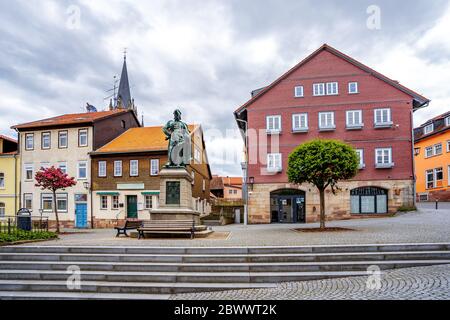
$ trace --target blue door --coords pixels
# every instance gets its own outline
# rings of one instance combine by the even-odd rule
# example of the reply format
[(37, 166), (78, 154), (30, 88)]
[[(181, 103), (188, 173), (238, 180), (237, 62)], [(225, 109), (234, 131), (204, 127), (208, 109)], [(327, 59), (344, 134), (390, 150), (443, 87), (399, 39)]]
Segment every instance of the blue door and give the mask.
[(87, 228), (87, 204), (85, 203), (77, 203), (75, 212), (76, 228)]

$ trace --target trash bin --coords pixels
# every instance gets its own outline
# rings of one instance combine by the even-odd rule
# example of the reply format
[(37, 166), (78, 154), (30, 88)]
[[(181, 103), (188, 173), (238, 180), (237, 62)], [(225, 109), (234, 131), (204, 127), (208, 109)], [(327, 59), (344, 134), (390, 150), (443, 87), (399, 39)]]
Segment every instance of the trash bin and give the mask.
[(21, 208), (17, 213), (16, 221), (18, 229), (26, 231), (31, 231), (32, 227), (31, 218), (31, 213), (28, 209), (24, 208)]

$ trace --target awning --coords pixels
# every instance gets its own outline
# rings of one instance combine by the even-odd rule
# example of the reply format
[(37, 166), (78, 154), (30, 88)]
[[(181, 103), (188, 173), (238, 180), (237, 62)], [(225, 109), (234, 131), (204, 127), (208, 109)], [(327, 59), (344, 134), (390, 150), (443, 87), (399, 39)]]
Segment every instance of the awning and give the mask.
[(159, 195), (160, 192), (158, 191), (146, 191), (144, 192), (140, 193), (143, 195)]
[(117, 195), (117, 196), (121, 194), (118, 192), (110, 192), (106, 191), (104, 192), (97, 192), (97, 195), (113, 195), (111, 196)]

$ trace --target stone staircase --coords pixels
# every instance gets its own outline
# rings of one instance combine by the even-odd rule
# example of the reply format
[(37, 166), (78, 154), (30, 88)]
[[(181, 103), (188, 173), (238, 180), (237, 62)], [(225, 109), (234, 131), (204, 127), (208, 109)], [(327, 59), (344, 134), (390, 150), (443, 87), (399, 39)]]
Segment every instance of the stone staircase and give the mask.
[[(439, 244), (397, 244), (273, 247), (159, 247), (41, 246), (10, 246), (0, 247), (0, 299), (167, 299), (171, 294), (191, 292), (275, 287), (278, 282), (310, 280), (351, 276), (367, 276), (367, 268), (372, 265), (376, 265), (382, 270), (397, 268), (445, 264), (450, 264), (450, 242)], [(71, 273), (66, 270), (73, 270), (73, 266), (78, 266), (80, 271), (81, 289), (70, 289), (66, 282)]]

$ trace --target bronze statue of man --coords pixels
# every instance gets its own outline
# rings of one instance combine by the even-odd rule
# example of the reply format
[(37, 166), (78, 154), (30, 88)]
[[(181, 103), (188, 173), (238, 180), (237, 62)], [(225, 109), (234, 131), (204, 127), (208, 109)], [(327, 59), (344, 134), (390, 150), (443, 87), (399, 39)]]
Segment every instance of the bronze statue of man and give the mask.
[(185, 166), (190, 163), (191, 157), (191, 145), (190, 132), (187, 124), (181, 121), (181, 111), (177, 109), (173, 112), (174, 116), (174, 120), (169, 120), (166, 124), (162, 129), (166, 136), (166, 140), (169, 140), (168, 147), (168, 161), (165, 166), (168, 167), (176, 167)]

